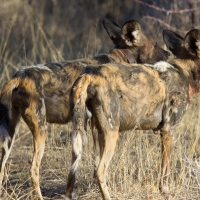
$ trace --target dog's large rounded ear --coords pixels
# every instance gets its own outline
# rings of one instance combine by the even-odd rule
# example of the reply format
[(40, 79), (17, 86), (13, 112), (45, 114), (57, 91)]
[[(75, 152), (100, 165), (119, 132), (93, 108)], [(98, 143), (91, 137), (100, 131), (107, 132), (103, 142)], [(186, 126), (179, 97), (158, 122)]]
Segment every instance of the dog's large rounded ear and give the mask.
[(107, 32), (109, 36), (112, 40), (116, 40), (114, 39), (121, 37), (121, 26), (119, 25), (115, 22), (109, 19), (105, 19), (107, 18), (103, 19), (103, 25)]
[(190, 53), (194, 55), (194, 53), (196, 57), (197, 55), (197, 58), (200, 58), (200, 31), (197, 29), (193, 29), (191, 30), (187, 33), (185, 37), (184, 44), (185, 47), (189, 52)]
[(122, 37), (127, 45), (130, 46), (138, 46), (143, 36), (143, 35), (140, 24), (138, 24), (140, 23), (134, 20), (130, 20), (132, 21), (129, 21), (123, 25), (122, 30)]
[(164, 30), (163, 31), (163, 38), (166, 45), (169, 50), (175, 55), (177, 55), (181, 50), (184, 39), (181, 36), (174, 32), (166, 29)]

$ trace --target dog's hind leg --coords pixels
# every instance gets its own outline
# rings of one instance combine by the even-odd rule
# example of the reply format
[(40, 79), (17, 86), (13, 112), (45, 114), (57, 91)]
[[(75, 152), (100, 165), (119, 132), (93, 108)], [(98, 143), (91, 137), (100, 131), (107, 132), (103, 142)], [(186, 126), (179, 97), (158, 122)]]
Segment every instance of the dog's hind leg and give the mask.
[(165, 195), (166, 199), (168, 198), (169, 190), (169, 182), (170, 168), (170, 156), (171, 148), (173, 140), (172, 135), (167, 131), (163, 131), (162, 129), (161, 133), (162, 147), (162, 156), (161, 173), (161, 178), (159, 188), (161, 193)]
[(5, 165), (10, 154), (11, 150), (14, 140), (15, 136), (17, 133), (19, 129), (19, 127), (20, 113), (18, 109), (13, 107), (12, 110), (12, 114), (10, 118), (6, 120), (6, 118), (3, 118), (0, 124), (0, 133), (2, 145), (2, 151), (0, 165), (0, 189), (2, 193), (2, 185), (5, 169)]
[(40, 188), (39, 179), (39, 169), (42, 157), (44, 152), (46, 136), (47, 136), (46, 117), (46, 112), (44, 100), (38, 93), (30, 94), (30, 98), (28, 107), (27, 107), (22, 115), (23, 118), (29, 127), (33, 135), (33, 140), (34, 150), (32, 163), (31, 172), (31, 176), (34, 192), (37, 198), (42, 200), (43, 199)]

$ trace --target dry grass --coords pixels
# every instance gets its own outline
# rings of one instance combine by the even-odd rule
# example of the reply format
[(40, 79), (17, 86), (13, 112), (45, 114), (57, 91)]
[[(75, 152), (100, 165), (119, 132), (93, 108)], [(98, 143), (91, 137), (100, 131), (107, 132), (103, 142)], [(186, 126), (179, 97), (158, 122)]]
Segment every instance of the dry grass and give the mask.
[[(117, 4), (113, 1), (99, 1), (95, 2), (87, 0), (84, 4), (80, 1), (45, 1), (41, 1), (40, 5), (35, 1), (17, 0), (1, 0), (0, 25), (0, 87), (4, 84), (20, 66), (81, 57), (91, 57), (102, 51), (107, 52), (111, 45), (105, 32), (97, 25), (100, 17), (115, 16), (116, 21), (121, 22), (134, 18), (141, 22), (145, 31), (162, 45), (161, 31), (163, 28), (157, 22), (140, 19), (140, 11), (144, 14), (144, 10), (139, 10), (142, 6), (138, 4), (134, 4), (129, 0), (122, 1)], [(107, 180), (112, 199), (129, 200), (165, 200), (158, 190), (158, 185), (160, 176), (161, 152), (160, 136), (150, 132), (130, 131), (121, 134), (115, 155), (110, 165)], [(185, 199), (190, 200), (200, 199), (200, 141), (199, 127), (200, 108), (200, 97), (196, 97), (190, 106), (182, 122), (174, 131), (174, 141), (171, 158), (170, 186), (172, 199), (177, 200)], [(41, 176), (41, 188), (45, 199), (61, 199), (65, 189), (67, 175), (71, 164), (70, 125), (49, 125), (49, 135), (40, 171)], [(6, 172), (4, 184), (5, 200), (27, 200), (32, 199), (31, 192), (30, 169), (33, 151), (31, 133), (22, 121), (21, 128), (6, 166)], [(102, 199), (100, 193), (94, 173), (94, 156), (92, 137), (88, 132), (89, 143), (84, 148), (83, 158), (78, 171), (74, 199)], [(176, 19), (170, 15), (165, 17), (161, 14), (156, 16), (172, 26), (184, 31), (191, 27), (189, 15), (176, 15)], [(174, 2), (170, 4), (166, 1), (162, 0), (159, 5), (164, 4), (170, 9), (182, 9), (188, 1), (180, 1), (184, 4)], [(148, 9), (146, 13), (152, 13)]]
[[(112, 199), (115, 200), (119, 199), (130, 200), (149, 200), (153, 199), (160, 200), (164, 200), (164, 198), (159, 192), (158, 187), (160, 175), (161, 151), (160, 136), (152, 134), (151, 132), (134, 131), (130, 131), (121, 134), (115, 155), (110, 165), (107, 180)], [(200, 99), (196, 98), (190, 106), (186, 115), (181, 123), (174, 133), (174, 141), (171, 158), (170, 190), (172, 199), (177, 200), (187, 199), (196, 200), (200, 198), (200, 137), (197, 124), (199, 120), (199, 107), (198, 102)], [(49, 136), (47, 142), (44, 156), (41, 167), (41, 186), (44, 199), (61, 199), (65, 189), (67, 176), (71, 161), (70, 125), (64, 126), (55, 125), (49, 126)], [(6, 199), (10, 200), (31, 199), (31, 184), (29, 170), (30, 170), (32, 153), (32, 137), (30, 132), (22, 121), (20, 134), (18, 134), (10, 157), (7, 165), (5, 187)], [(84, 147), (83, 157), (77, 175), (77, 182), (75, 188), (74, 199), (101, 199), (100, 193), (96, 178), (94, 178), (94, 158), (93, 145), (91, 133), (88, 133), (89, 140), (88, 145)]]

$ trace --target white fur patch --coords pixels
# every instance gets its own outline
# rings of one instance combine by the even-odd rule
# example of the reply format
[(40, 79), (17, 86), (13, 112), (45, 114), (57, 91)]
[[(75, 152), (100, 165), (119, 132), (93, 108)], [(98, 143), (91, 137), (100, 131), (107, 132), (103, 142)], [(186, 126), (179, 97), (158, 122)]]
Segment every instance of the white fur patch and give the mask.
[(197, 40), (195, 44), (196, 44), (197, 47), (200, 51), (200, 40)]
[(88, 118), (91, 118), (92, 116), (92, 114), (87, 108), (86, 106), (86, 113)]
[(46, 64), (39, 64), (35, 65), (27, 66), (22, 66), (20, 70), (24, 70), (33, 68), (36, 69), (43, 69), (49, 71), (53, 73), (51, 69), (46, 66), (44, 65)]
[(81, 62), (79, 63), (85, 67), (89, 65), (88, 64), (83, 62)]
[(135, 39), (138, 39), (139, 37), (139, 31), (137, 30), (133, 31), (132, 31), (131, 35), (132, 34), (133, 37), (134, 35)]
[(154, 65), (148, 64), (143, 64), (146, 66), (153, 68), (158, 71), (161, 72), (166, 72), (169, 68), (173, 68), (174, 70), (174, 67), (170, 64), (164, 61), (158, 61), (160, 62), (156, 62)]
[(73, 135), (72, 143), (74, 154), (76, 155), (76, 159), (71, 168), (71, 172), (74, 173), (76, 172), (80, 159), (81, 161), (82, 147), (82, 138), (80, 132), (77, 132), (76, 135)]
[(108, 118), (109, 126), (110, 124), (111, 129), (113, 129), (113, 126), (111, 122), (111, 118)]

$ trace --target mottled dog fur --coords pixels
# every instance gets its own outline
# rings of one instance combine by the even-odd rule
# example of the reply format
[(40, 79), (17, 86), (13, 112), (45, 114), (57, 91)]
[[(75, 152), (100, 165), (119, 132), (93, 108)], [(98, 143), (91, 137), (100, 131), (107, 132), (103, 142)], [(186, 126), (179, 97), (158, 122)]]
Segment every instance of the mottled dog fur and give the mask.
[(195, 28), (186, 34), (185, 39), (173, 32), (165, 29), (163, 33), (165, 43), (172, 52), (177, 58), (168, 63), (160, 62), (150, 66), (135, 64), (119, 64), (112, 63), (100, 65), (96, 67), (87, 66), (75, 83), (72, 92), (71, 101), (73, 109), (73, 127), (74, 131), (73, 138), (73, 164), (68, 178), (68, 182), (66, 190), (66, 199), (71, 199), (73, 189), (75, 180), (75, 173), (81, 158), (82, 148), (82, 140), (86, 137), (84, 127), (83, 128), (86, 108), (91, 112), (93, 125), (103, 137), (100, 149), (100, 160), (97, 171), (97, 175), (102, 193), (103, 199), (110, 200), (110, 196), (106, 184), (106, 175), (107, 169), (114, 153), (119, 132), (135, 129), (140, 130), (147, 130), (160, 131), (162, 146), (162, 160), (160, 186), (160, 191), (165, 194), (169, 193), (168, 177), (170, 170), (169, 164), (170, 160), (170, 153), (172, 141), (172, 130), (179, 122), (183, 116), (186, 110), (188, 105), (194, 94), (199, 92), (200, 70), (200, 31)]
[(162, 60), (167, 60), (169, 53), (158, 47), (154, 41), (143, 34), (139, 23), (133, 20), (126, 23), (122, 28), (114, 22), (108, 20), (104, 20), (103, 23), (106, 30), (115, 45), (115, 49), (112, 50), (110, 54), (106, 54), (98, 56), (93, 59), (83, 59), (66, 62), (56, 63), (49, 63), (41, 65), (23, 67), (18, 71), (15, 74), (12, 79), (5, 84), (2, 90), (0, 98), (0, 135), (2, 143), (2, 151), (0, 167), (0, 187), (2, 187), (2, 183), (5, 165), (11, 150), (15, 135), (18, 131), (21, 116), (32, 132), (34, 144), (34, 151), (31, 172), (31, 176), (35, 193), (39, 199), (43, 199), (40, 189), (39, 182), (39, 167), (43, 155), (47, 133), (46, 128), (46, 122), (61, 124), (65, 124), (71, 120), (69, 100), (70, 92), (75, 80), (77, 79), (86, 65), (98, 65), (104, 63), (132, 63), (136, 62), (143, 63), (148, 63), (152, 64), (157, 61)]

